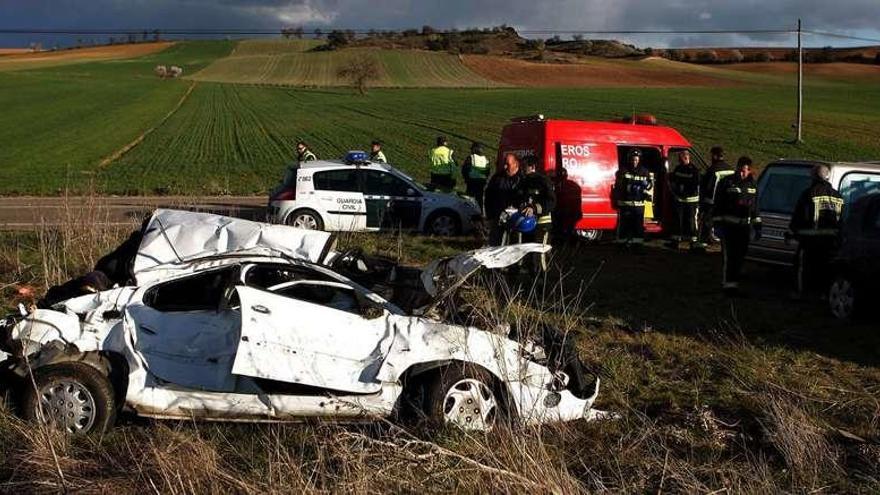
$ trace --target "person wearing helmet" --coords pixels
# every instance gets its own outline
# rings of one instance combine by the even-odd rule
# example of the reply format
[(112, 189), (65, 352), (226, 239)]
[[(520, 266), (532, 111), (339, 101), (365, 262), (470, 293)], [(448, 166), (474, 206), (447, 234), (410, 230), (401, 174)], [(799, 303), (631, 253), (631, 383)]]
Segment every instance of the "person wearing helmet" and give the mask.
[(371, 143), (371, 149), (369, 157), (370, 161), (376, 163), (380, 163), (387, 164), (387, 160), (385, 155), (382, 150), (383, 142), (375, 138)]
[(456, 181), (453, 174), (456, 167), (453, 157), (453, 150), (448, 147), (448, 142), (445, 136), (439, 136), (436, 140), (436, 146), (430, 150), (429, 154), (430, 174), (430, 184), (437, 190), (444, 192), (451, 192), (455, 189)]
[(309, 148), (307, 144), (303, 141), (298, 141), (296, 146), (297, 154), (297, 160), (299, 163), (318, 160), (316, 156)]
[(711, 164), (703, 176), (700, 186), (700, 199), (699, 203), (700, 223), (700, 239), (696, 247), (702, 249), (708, 244), (717, 244), (719, 240), (713, 233), (713, 209), (715, 204), (718, 185), (722, 179), (733, 174), (734, 170), (724, 159), (724, 149), (719, 146), (715, 146), (710, 149)]
[(699, 244), (697, 219), (698, 211), (700, 175), (699, 169), (692, 163), (689, 150), (684, 150), (678, 153), (678, 164), (670, 175), (669, 180), (670, 191), (672, 196), (676, 222), (676, 229), (669, 243), (670, 247), (677, 249), (682, 241), (689, 241), (691, 250), (701, 248)]
[(629, 152), (624, 166), (617, 171), (612, 193), (613, 202), (618, 212), (617, 243), (626, 246), (644, 244), (644, 222), (645, 202), (649, 197), (649, 193), (654, 186), (649, 171), (641, 165), (641, 153), (638, 149), (634, 149)]
[(486, 186), (488, 174), (488, 159), (484, 154), (482, 144), (474, 141), (471, 146), (471, 153), (465, 160), (462, 166), (462, 173), (466, 186), (466, 194), (476, 200), (481, 211), (483, 210), (484, 200), (484, 191)]
[(523, 177), (520, 167), (520, 162), (517, 156), (512, 153), (507, 153), (504, 157), (504, 164), (503, 169), (495, 173), (489, 180), (485, 190), (485, 215), (490, 227), (489, 240), (489, 246), (500, 246), (506, 226), (500, 225), (501, 214), (508, 208), (519, 208), (521, 203), (520, 183)]
[(831, 172), (827, 165), (819, 164), (812, 169), (812, 184), (800, 195), (793, 212), (786, 240), (793, 237), (798, 241), (795, 261), (796, 275), (796, 296), (800, 298), (814, 291), (823, 294), (830, 284), (830, 263), (838, 247), (839, 232), (842, 210), (844, 202), (838, 191), (834, 189), (829, 181)]
[(714, 227), (718, 229), (721, 237), (723, 263), (722, 274), (722, 290), (726, 295), (733, 296), (739, 294), (739, 278), (753, 231), (755, 240), (761, 239), (761, 219), (758, 213), (757, 190), (756, 182), (751, 172), (752, 160), (745, 155), (738, 160), (735, 172), (724, 177), (717, 186), (714, 204)]

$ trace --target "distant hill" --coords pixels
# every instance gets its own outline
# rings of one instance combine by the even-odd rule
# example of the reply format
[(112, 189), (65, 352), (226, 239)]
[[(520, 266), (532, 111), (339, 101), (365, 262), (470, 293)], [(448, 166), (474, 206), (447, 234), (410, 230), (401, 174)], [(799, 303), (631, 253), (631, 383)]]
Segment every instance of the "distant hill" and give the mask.
[(214, 82), (321, 87), (348, 86), (349, 82), (337, 75), (340, 68), (353, 60), (364, 58), (372, 59), (377, 67), (378, 77), (369, 84), (374, 87), (495, 87), (501, 85), (473, 71), (464, 65), (460, 57), (445, 52), (435, 53), (421, 50), (385, 49), (367, 46), (334, 50), (319, 50), (323, 43), (312, 40), (276, 40), (247, 40), (240, 42), (230, 56), (219, 59), (192, 77), (197, 80)]

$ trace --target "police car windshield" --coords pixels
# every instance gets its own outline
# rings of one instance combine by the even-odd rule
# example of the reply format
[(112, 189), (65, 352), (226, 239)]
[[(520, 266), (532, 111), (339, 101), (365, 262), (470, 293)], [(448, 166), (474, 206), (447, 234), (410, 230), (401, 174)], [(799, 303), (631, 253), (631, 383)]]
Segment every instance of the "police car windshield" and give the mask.
[(428, 189), (423, 185), (409, 176), (397, 169), (392, 168), (393, 173), (405, 180), (412, 185), (418, 190), (424, 192)]

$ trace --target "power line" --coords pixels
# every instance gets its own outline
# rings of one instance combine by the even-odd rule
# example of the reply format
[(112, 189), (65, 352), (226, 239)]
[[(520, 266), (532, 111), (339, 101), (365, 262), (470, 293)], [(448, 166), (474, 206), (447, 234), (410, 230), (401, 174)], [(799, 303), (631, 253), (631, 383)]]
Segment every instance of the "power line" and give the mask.
[(838, 33), (819, 31), (807, 30), (802, 31), (805, 33), (821, 36), (835, 38), (862, 41), (876, 43), (880, 43), (880, 39), (848, 35)]
[[(51, 29), (27, 28), (0, 28), (0, 34), (48, 34), (81, 35), (138, 34), (159, 32), (163, 34), (231, 34), (266, 35), (279, 34), (282, 29), (193, 29), (129, 28), (109, 29), (105, 28), (91, 29), (69, 29), (65, 28)], [(798, 31), (790, 29), (719, 30), (560, 30), (542, 29), (540, 30), (517, 30), (518, 34), (641, 34), (664, 35), (699, 34), (709, 35), (718, 34), (792, 34)], [(401, 32), (406, 30), (360, 29), (328, 28), (323, 30), (319, 29), (302, 30), (303, 35), (324, 34), (335, 30), (365, 34), (384, 32)], [(444, 34), (463, 33), (469, 30), (433, 30), (431, 34)]]
[[(0, 34), (61, 35), (151, 35), (158, 33), (165, 36), (186, 35), (218, 35), (259, 36), (280, 34), (283, 29), (254, 29), (244, 28), (208, 29), (188, 28), (184, 29), (140, 28), (97, 28), (93, 29), (55, 28), (48, 29), (38, 28), (0, 28)], [(529, 29), (516, 31), (520, 35), (558, 35), (562, 34), (603, 35), (653, 35), (657, 36), (678, 35), (751, 35), (759, 34), (768, 35), (790, 35), (798, 33), (796, 29), (749, 29), (699, 30), (650, 29), (590, 30)], [(408, 30), (400, 29), (356, 29), (334, 28), (318, 29), (301, 30), (301, 35), (324, 35), (333, 31), (343, 31), (358, 34), (372, 34), (384, 32), (402, 32)], [(880, 43), (880, 38), (873, 38), (826, 31), (802, 30), (803, 33), (818, 36), (849, 40)], [(432, 34), (444, 34), (465, 33), (470, 30), (433, 30)]]

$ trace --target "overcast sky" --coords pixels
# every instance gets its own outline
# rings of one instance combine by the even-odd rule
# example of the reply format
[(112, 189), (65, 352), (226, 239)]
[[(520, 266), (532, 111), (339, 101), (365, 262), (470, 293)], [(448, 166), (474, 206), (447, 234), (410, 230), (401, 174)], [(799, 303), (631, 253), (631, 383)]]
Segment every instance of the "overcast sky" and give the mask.
[[(743, 29), (782, 29), (794, 27), (798, 17), (803, 18), (805, 28), (880, 39), (880, 0), (500, 0), (25, 0), (0, 0), (0, 28), (73, 28), (77, 29), (122, 28), (276, 29), (285, 26), (300, 26), (321, 28), (392, 29), (419, 27), (426, 24), (440, 29), (507, 24), (521, 30), (633, 30), (656, 29), (692, 30)], [(767, 35), (735, 36), (679, 35), (664, 37), (615, 36), (648, 46), (789, 45), (794, 38)], [(872, 43), (809, 36), (806, 41), (813, 46), (864, 45)], [(0, 34), (0, 44), (22, 44), (33, 35), (13, 36)]]

